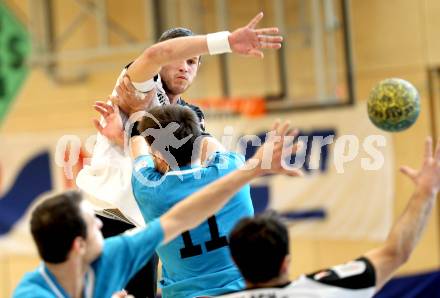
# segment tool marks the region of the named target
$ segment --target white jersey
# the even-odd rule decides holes
[[[98,133],[96,142],[90,164],[84,166],[77,176],[76,183],[79,188],[88,195],[88,199],[92,202],[98,214],[116,219],[128,221],[136,226],[145,226],[143,218],[132,192],[131,180],[132,172],[132,161],[128,153],[114,145],[104,136]],[[153,105],[160,105],[169,104],[168,97],[163,89],[159,75],[143,83],[134,84],[138,91],[143,92],[149,92],[155,89],[157,95]],[[127,66],[121,73],[117,80],[115,87],[119,84],[126,72]],[[121,115],[124,125],[129,118],[121,111]],[[117,95],[114,88],[112,95]],[[102,118],[101,123],[105,123]]]
[[[227,298],[363,298],[372,297],[375,292],[375,271],[373,266],[367,258],[361,258],[345,264],[336,266],[307,275],[302,275],[301,277],[285,286],[277,288],[266,288],[252,289],[225,295],[218,297]]]

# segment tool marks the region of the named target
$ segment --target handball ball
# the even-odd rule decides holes
[[[420,109],[420,104],[418,91],[416,89],[411,83],[402,79],[394,78],[390,78],[382,81],[377,84],[370,93],[367,105],[368,105],[368,116],[375,126],[386,131],[395,132],[401,131],[406,129],[413,125],[418,117]]]

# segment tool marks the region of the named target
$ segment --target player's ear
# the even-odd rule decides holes
[[[84,255],[86,251],[86,244],[85,239],[79,236],[77,236],[73,241],[70,253],[72,253],[80,255]]]
[[[153,158],[156,170],[163,174],[167,172],[169,170],[169,166],[163,157],[163,155],[158,151],[154,151],[153,154]]]
[[[152,150],[153,155],[156,160],[157,161],[164,160],[164,158],[160,151],[156,150]]]
[[[291,255],[287,254],[284,259],[281,265],[280,272],[281,276],[283,274],[289,274],[290,264],[290,256]]]

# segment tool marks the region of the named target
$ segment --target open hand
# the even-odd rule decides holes
[[[434,195],[437,194],[440,189],[440,139],[437,143],[436,149],[433,155],[432,142],[432,138],[428,137],[425,142],[425,148],[424,159],[421,168],[418,170],[416,170],[407,166],[402,166],[400,170],[413,181],[420,190],[425,191]]]
[[[263,13],[260,12],[245,26],[238,29],[231,33],[229,37],[229,41],[232,52],[248,56],[252,56],[260,58],[265,57],[261,49],[277,49],[281,48],[282,36],[276,34],[280,31],[277,27],[254,29],[263,17]]]
[[[93,119],[94,126],[98,131],[100,133],[114,143],[120,146],[123,146],[124,142],[123,123],[120,115],[118,106],[114,105],[108,104],[102,101],[96,101],[93,107],[96,111],[100,113],[102,117],[105,121],[105,123],[101,123],[98,119]]]
[[[273,173],[274,174],[283,174],[291,176],[302,176],[303,174],[300,170],[289,165],[285,162],[291,155],[297,152],[301,149],[302,144],[298,143],[294,144],[294,138],[298,133],[297,129],[292,130],[288,121],[282,124],[278,121],[276,121],[271,131],[267,133],[266,141],[257,151],[251,159],[247,161],[247,166],[260,171],[263,174]]]

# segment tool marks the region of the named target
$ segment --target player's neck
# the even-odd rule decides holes
[[[290,279],[289,279],[287,274],[284,274],[276,278],[270,280],[266,282],[256,283],[254,283],[246,282],[246,286],[248,289],[259,288],[263,288],[276,287],[283,286],[289,283],[290,283]]]
[[[181,94],[173,95],[175,94],[167,94],[168,98],[170,102],[170,104],[175,104],[177,103],[179,99]]]
[[[84,286],[84,279],[86,271],[86,268],[79,259],[70,259],[60,264],[55,264],[45,263],[46,266],[55,277],[60,286],[68,293],[70,297],[82,297]]]

